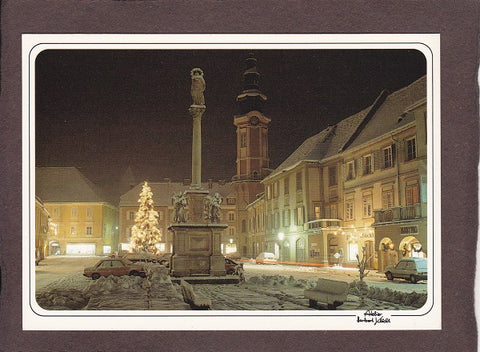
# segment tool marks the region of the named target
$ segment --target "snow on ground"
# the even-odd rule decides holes
[[[195,284],[194,291],[212,300],[212,309],[217,310],[310,310],[308,299],[304,298],[304,290],[314,287],[319,277],[350,282],[350,289],[347,301],[336,309],[343,310],[369,309],[386,310],[414,310],[422,306],[426,300],[426,284],[412,284],[402,281],[388,282],[379,275],[372,274],[366,282],[368,287],[357,283],[354,269],[341,269],[298,267],[292,267],[280,265],[264,265],[244,264],[247,281],[239,284]],[[76,266],[69,269],[62,268],[54,279],[49,273],[48,280],[41,274],[45,272],[41,267],[39,272],[41,285],[37,285],[37,303],[45,309],[54,310],[60,309],[75,310],[83,309],[92,310],[187,310],[191,307],[184,302],[179,285],[172,283],[167,269],[159,265],[148,265],[147,278],[137,276],[105,277],[95,280],[83,276]],[[82,258],[81,262],[95,263],[99,258]],[[57,258],[63,264],[63,258]],[[50,267],[47,271],[55,272]],[[293,271],[295,276],[289,274]],[[390,287],[402,289],[395,290]]]

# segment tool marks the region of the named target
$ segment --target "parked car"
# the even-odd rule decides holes
[[[240,259],[243,257],[237,252],[232,252],[234,253],[230,253],[226,254],[226,257],[231,259],[236,260]]]
[[[239,274],[239,271],[243,271],[243,263],[239,263],[229,258],[225,258],[225,270],[227,275],[232,275]]]
[[[258,265],[259,263],[263,264],[273,264],[277,263],[277,260],[274,254],[269,252],[262,252],[257,256],[255,261]]]
[[[163,265],[168,268],[171,260],[172,253],[166,253],[158,255],[157,256],[157,262],[162,265]]]
[[[157,262],[158,257],[155,255],[151,253],[145,252],[136,252],[132,253],[127,253],[122,256],[123,259],[126,259],[134,263],[139,262]]]
[[[106,276],[112,275],[116,276],[131,275],[145,277],[146,275],[143,265],[135,263],[123,258],[112,258],[108,257],[108,258],[101,259],[98,263],[91,267],[84,268],[84,276],[91,277],[94,281],[102,276],[108,277]]]
[[[385,269],[385,275],[388,280],[392,280],[395,278],[400,278],[416,283],[421,280],[427,280],[427,258],[420,258],[412,257],[400,260],[395,266],[387,266]]]

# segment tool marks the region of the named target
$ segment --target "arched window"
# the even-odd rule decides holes
[[[242,233],[245,233],[246,231],[246,220],[242,220]]]

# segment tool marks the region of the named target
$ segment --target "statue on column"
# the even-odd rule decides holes
[[[191,81],[192,79],[191,88],[191,92],[193,103],[193,105],[197,105],[204,106],[205,102],[204,93],[206,85],[203,75],[204,75],[203,70],[199,68],[195,68],[191,70]]]
[[[208,195],[207,197],[206,195],[205,211],[206,215],[205,218],[209,220],[213,223],[217,223],[220,222],[220,208],[222,203],[222,199],[219,193],[216,193],[212,196]]]
[[[187,204],[187,200],[186,197],[185,192],[178,192],[180,193],[176,194],[172,197],[174,205],[174,223],[185,223],[186,221],[186,217],[185,208]]]

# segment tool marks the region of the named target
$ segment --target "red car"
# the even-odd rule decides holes
[[[243,263],[239,263],[231,259],[227,258],[225,258],[225,270],[227,275],[232,275],[239,274],[239,271],[243,271]]]
[[[116,276],[131,275],[145,277],[146,275],[143,265],[134,263],[128,260],[121,258],[107,258],[100,260],[97,264],[92,267],[88,267],[84,269],[84,276],[90,277],[94,280],[98,279],[101,275],[107,277],[107,276],[112,275]]]

